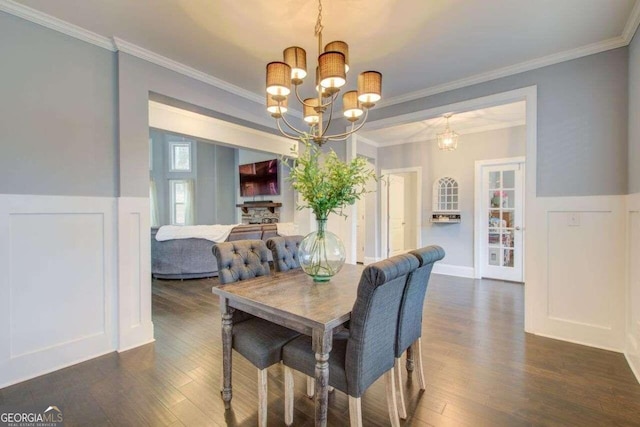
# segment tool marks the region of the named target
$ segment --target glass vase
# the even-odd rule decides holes
[[[316,219],[317,225],[317,230],[307,235],[300,244],[298,251],[299,258],[303,271],[307,274],[312,277],[315,282],[325,282],[330,280],[332,276],[338,273],[344,264],[345,260],[345,249],[343,243],[339,237],[326,229],[326,218],[324,219]]]

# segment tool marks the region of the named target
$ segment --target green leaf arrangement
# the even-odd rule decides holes
[[[370,179],[377,180],[375,172],[369,169],[367,161],[363,158],[357,157],[348,162],[341,161],[334,151],[324,152],[305,135],[300,139],[306,150],[296,158],[283,160],[290,170],[288,180],[294,189],[299,192],[304,200],[303,204],[298,204],[297,209],[311,208],[318,220],[326,220],[331,212],[345,217],[343,210],[346,206],[354,204],[363,194],[367,193],[366,184]]]

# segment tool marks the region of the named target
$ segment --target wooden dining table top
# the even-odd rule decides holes
[[[299,269],[286,272],[279,272],[234,283],[214,286],[213,293],[229,300],[229,305],[270,320],[277,318],[279,323],[303,333],[309,334],[313,329],[330,330],[348,321],[357,295],[357,289],[363,269],[362,265],[345,264],[337,275],[333,276],[329,282],[314,282],[312,278]]]

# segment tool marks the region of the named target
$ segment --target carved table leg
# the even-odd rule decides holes
[[[221,297],[220,300],[220,307],[222,314],[222,333],[223,355],[223,376],[222,397],[225,405],[225,409],[229,409],[232,397],[232,335],[233,321],[232,323],[233,308],[228,306],[228,299]]]
[[[313,330],[313,348],[315,352],[316,361],[315,372],[315,427],[319,426],[326,427],[327,423],[328,401],[329,365],[328,361],[330,352],[332,347],[332,331]]]
[[[406,349],[406,370],[411,373],[414,369],[414,358],[412,346]]]

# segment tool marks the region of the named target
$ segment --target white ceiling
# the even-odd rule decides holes
[[[451,129],[461,135],[505,128],[526,124],[526,111],[525,102],[521,101],[478,110],[453,114],[449,120]],[[436,117],[430,119],[373,130],[366,130],[366,127],[358,132],[359,137],[363,137],[377,146],[386,146],[417,142],[424,142],[436,139],[436,134],[445,131],[446,121],[445,117]]]
[[[323,22],[325,43],[339,38],[350,44],[351,75],[371,69],[383,72],[383,96],[388,100],[407,99],[411,94],[508,67],[520,66],[531,61],[542,64],[541,58],[573,57],[627,44],[637,25],[640,6],[634,8],[635,0],[324,0]],[[314,63],[317,48],[313,33],[318,4],[311,0],[54,0],[17,0],[22,4],[106,37],[116,37],[196,69],[261,96],[264,92],[264,69],[267,62],[281,59],[281,50],[291,45],[300,45],[308,51],[308,63]]]

